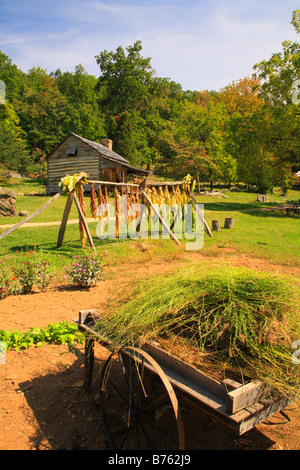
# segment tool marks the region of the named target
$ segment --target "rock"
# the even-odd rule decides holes
[[[23,217],[27,217],[29,215],[28,211],[24,210],[21,210],[18,215],[19,216]]]
[[[16,210],[16,193],[6,188],[0,187],[0,216],[4,216],[4,217],[17,215]]]
[[[9,171],[7,174],[7,177],[10,178],[18,179],[22,178],[22,175],[20,173],[14,172]]]

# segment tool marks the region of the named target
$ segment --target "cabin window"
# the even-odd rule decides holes
[[[73,156],[77,155],[77,148],[68,148],[66,153],[68,154],[66,155]]]

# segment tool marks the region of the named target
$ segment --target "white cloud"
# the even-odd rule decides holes
[[[25,71],[34,66],[40,66],[49,72],[57,69],[73,71],[80,62],[89,73],[98,76],[100,72],[94,56],[104,49],[113,50],[120,45],[125,48],[140,39],[143,45],[142,56],[151,57],[151,63],[158,76],[165,77],[180,83],[184,89],[216,89],[253,72],[252,68],[255,63],[270,56],[274,52],[281,50],[282,40],[297,38],[290,24],[292,10],[298,7],[292,0],[267,0],[260,2],[253,0],[211,0],[163,0],[159,1],[125,0],[103,1],[53,0],[47,10],[45,1],[39,2],[31,0],[22,4],[17,1],[6,2],[7,20],[0,33],[1,50],[12,58],[13,62]]]

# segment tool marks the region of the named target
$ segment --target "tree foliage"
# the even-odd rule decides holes
[[[98,80],[98,87],[101,92],[100,103],[111,112],[115,114],[120,114],[126,111],[133,111],[138,107],[143,106],[148,97],[149,91],[149,87],[154,71],[151,66],[151,59],[142,57],[140,53],[142,49],[142,45],[141,41],[136,41],[133,46],[126,47],[127,55],[121,46],[116,49],[116,52],[104,50],[100,54],[96,56],[96,61],[100,68],[101,74]]]
[[[38,66],[25,73],[12,63],[10,58],[0,51],[0,79],[6,84],[6,102],[0,106],[0,161],[5,167],[26,172],[34,165],[36,169],[40,169],[45,158],[71,131],[95,141],[105,138],[112,138],[114,149],[135,165],[145,165],[161,175],[172,178],[180,178],[189,173],[196,178],[200,187],[202,182],[209,182],[212,188],[217,180],[228,184],[241,181],[261,192],[271,191],[274,185],[280,185],[284,193],[293,181],[292,175],[300,168],[300,46],[298,42],[284,41],[281,51],[255,65],[253,77],[245,77],[229,84],[218,92],[206,90],[183,91],[181,85],[167,78],[156,76],[150,58],[143,57],[141,40],[124,49],[120,46],[114,51],[101,51],[95,58],[99,68],[99,77],[88,74],[80,63],[74,71],[62,73],[59,69],[49,74]],[[294,10],[291,22],[297,33],[300,33],[300,10]]]

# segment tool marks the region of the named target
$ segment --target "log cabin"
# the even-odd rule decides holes
[[[126,182],[129,175],[143,176],[146,177],[151,173],[147,170],[133,166],[124,158],[112,150],[112,141],[109,139],[103,139],[98,143],[91,141],[71,132],[58,146],[53,152],[46,157],[47,161],[47,194],[57,193],[59,189],[58,185],[62,177],[75,174],[81,172],[86,172],[89,176],[89,180],[96,180],[116,182]],[[85,190],[90,190],[87,184]]]

